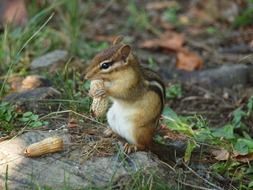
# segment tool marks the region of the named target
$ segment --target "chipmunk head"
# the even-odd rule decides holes
[[[125,44],[121,44],[122,38],[121,36],[115,39],[112,46],[97,54],[92,60],[86,71],[86,75],[85,78],[90,80],[99,79],[104,80],[108,80],[112,79],[113,75],[113,73],[116,73],[128,65],[128,60],[131,53],[131,48],[130,46]]]

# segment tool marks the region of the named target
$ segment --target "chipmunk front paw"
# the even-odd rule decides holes
[[[123,149],[123,151],[127,154],[134,153],[132,152],[137,152],[138,148],[137,146],[133,144],[125,143]]]
[[[105,98],[106,96],[106,91],[103,89],[98,89],[94,92],[93,97],[94,98],[100,98],[98,97]]]

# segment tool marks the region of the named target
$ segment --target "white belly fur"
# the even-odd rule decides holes
[[[134,110],[128,109],[115,100],[113,103],[113,104],[107,113],[107,120],[109,124],[109,127],[116,133],[127,140],[130,143],[134,144],[136,143],[133,135],[133,130],[134,124],[133,126],[133,121],[131,121],[131,117],[134,113]]]

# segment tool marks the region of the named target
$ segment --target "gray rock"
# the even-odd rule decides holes
[[[41,100],[50,98],[55,97],[60,95],[60,92],[55,89],[51,87],[40,87],[42,88],[37,88],[32,90],[28,90],[23,92],[19,92],[10,94],[3,99],[5,101],[13,102],[20,101],[25,100],[23,101],[30,100]]]
[[[55,50],[40,57],[33,60],[31,64],[31,69],[35,69],[46,68],[54,66],[58,64],[59,63],[66,61],[68,53],[67,51],[61,50]]]
[[[252,74],[253,70],[253,66],[251,65],[239,64],[235,65],[224,65],[220,67],[203,70],[190,72],[179,70],[168,70],[165,68],[161,69],[161,73],[165,80],[179,80],[183,82],[184,83],[196,84],[202,86],[211,88],[216,87],[225,87],[230,88],[234,86],[239,85],[245,86],[248,84],[252,84],[253,82],[253,76]]]
[[[78,189],[92,186],[99,187],[105,187],[109,185],[116,187],[120,187],[127,181],[131,180],[131,175],[139,171],[144,171],[144,173],[152,170],[157,176],[160,174],[164,177],[169,176],[168,184],[172,185],[176,183],[175,179],[169,170],[164,167],[157,157],[150,153],[144,152],[140,152],[134,153],[126,157],[122,158],[122,155],[118,155],[107,157],[95,157],[89,160],[81,161],[82,154],[79,149],[71,150],[70,147],[70,135],[66,132],[58,130],[53,132],[43,132],[39,131],[35,132],[28,132],[12,139],[0,143],[0,189],[3,189],[5,182],[7,166],[8,166],[8,188],[17,190],[24,189],[35,189],[36,186],[44,187],[45,186],[51,187],[55,189],[63,189],[64,187],[68,187],[68,189]],[[63,152],[46,155],[38,158],[28,158],[23,155],[23,152],[26,146],[50,136],[55,136],[55,135],[63,137],[64,141],[65,147]]]
[[[27,110],[32,111],[38,113],[45,112],[43,111],[48,110],[48,106],[46,104],[45,100],[49,99],[60,98],[61,93],[55,89],[51,87],[39,87],[41,88],[37,88],[30,90],[29,90],[22,92],[18,92],[12,93],[3,98],[3,101],[9,102],[15,105],[22,110]],[[53,109],[52,105],[51,107],[50,105],[50,109]]]

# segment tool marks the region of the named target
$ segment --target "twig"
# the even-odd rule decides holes
[[[241,58],[238,62],[238,63],[242,63],[246,60],[252,60],[253,56],[253,52],[252,54],[247,55]]]
[[[201,91],[205,93],[207,93],[221,101],[225,104],[229,106],[231,104],[229,104],[222,98],[216,94],[211,91],[204,88],[200,86],[194,85],[194,87]]]
[[[163,164],[169,168],[174,172],[176,172],[175,168],[174,168],[167,163],[161,160],[158,161]]]
[[[198,174],[191,168],[188,166],[183,162],[183,165],[191,172],[198,177],[211,186],[219,190],[223,190],[224,189],[210,182]]]
[[[177,114],[182,115],[182,114],[187,115],[197,115],[195,114],[200,115],[205,115],[203,114],[208,115],[214,115],[218,114],[213,112],[214,111],[207,111],[209,110],[205,111],[191,111],[183,110],[185,111],[181,111],[177,112]]]
[[[187,183],[182,181],[176,180],[177,181],[182,184],[186,186],[188,186],[196,189],[205,190],[215,190],[217,189],[212,189],[199,186]]]
[[[76,112],[72,110],[63,110],[65,111],[52,112],[40,118],[40,119],[44,119],[52,115],[59,114],[68,113],[72,113],[79,116],[91,121],[99,124],[103,126],[107,126],[106,125],[92,118],[86,116],[82,114]]]

